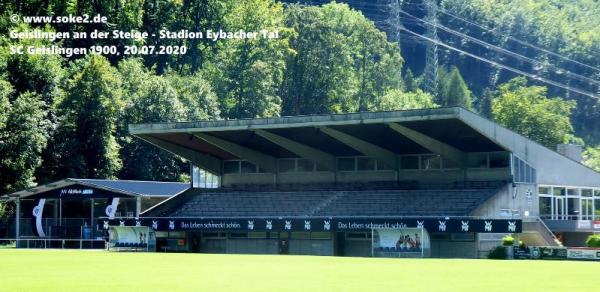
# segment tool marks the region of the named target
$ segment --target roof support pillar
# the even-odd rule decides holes
[[[467,154],[462,151],[452,146],[442,142],[416,131],[401,125],[397,123],[388,123],[389,127],[398,133],[413,141],[428,150],[445,158],[453,161],[461,166],[461,168],[465,166]]]
[[[376,159],[395,169],[397,168],[397,155],[393,152],[381,147],[360,139],[350,135],[334,129],[327,127],[318,127],[322,132],[339,141],[354,149],[362,154]]]
[[[203,133],[195,133],[194,136],[202,140],[234,155],[240,158],[248,161],[256,165],[265,170],[275,173],[277,172],[277,162],[276,158],[258,151],[254,150],[232,142],[210,135]]]
[[[172,143],[161,140],[150,136],[142,135],[137,135],[137,137],[177,156],[180,156],[193,163],[214,174],[220,175],[222,171],[222,161],[216,157],[206,154]]]
[[[336,169],[336,160],[334,156],[330,154],[317,149],[297,142],[270,132],[263,130],[256,130],[255,133],[259,136],[273,143],[294,153],[299,156],[304,158],[309,159],[315,162],[319,165],[333,171]]]

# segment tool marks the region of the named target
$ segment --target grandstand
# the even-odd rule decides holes
[[[402,247],[404,236],[393,246],[383,247],[385,231],[390,228],[414,237],[424,246],[422,255],[436,257],[482,257],[507,234],[514,234],[529,243],[557,246],[556,234],[567,244],[582,245],[581,239],[596,228],[594,211],[587,208],[589,200],[600,200],[600,175],[580,163],[571,151],[555,152],[462,108],[439,108],[421,110],[275,118],[130,125],[130,132],[136,137],[190,161],[192,165],[192,188],[161,203],[142,213],[140,218],[117,221],[126,225],[149,225],[156,231],[158,250],[229,253],[266,253],[371,256],[415,249]],[[589,228],[573,228],[572,222],[587,222]],[[561,149],[573,149],[573,145],[562,145]],[[422,238],[414,231],[422,227]],[[549,210],[546,197],[552,197]]]
[[[20,240],[45,242],[58,234],[53,225],[61,225],[69,215],[83,217],[76,227],[83,239],[86,220],[96,231],[111,226],[147,226],[156,237],[157,251],[360,256],[484,257],[506,234],[513,234],[528,244],[582,246],[586,236],[600,230],[600,174],[580,164],[581,154],[575,145],[559,145],[558,152],[551,150],[463,108],[452,107],[402,111],[268,118],[129,125],[132,135],[191,162],[191,184],[70,179],[11,194],[22,206],[25,223],[7,234],[22,230]],[[47,213],[34,212],[47,201]],[[101,240],[95,232],[87,238]]]

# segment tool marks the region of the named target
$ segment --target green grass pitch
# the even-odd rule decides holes
[[[516,261],[441,259],[395,259],[300,256],[182,254],[146,253],[118,253],[99,251],[50,250],[27,250],[1,249],[0,254],[0,291],[173,291],[413,291],[593,291],[599,287],[600,263],[567,261]]]

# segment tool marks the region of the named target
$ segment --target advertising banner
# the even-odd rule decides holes
[[[145,226],[112,226],[108,229],[109,233],[109,250],[134,250],[138,251],[142,250],[149,251],[155,251],[156,247],[156,240],[155,233],[149,228]]]
[[[584,248],[570,248],[568,249],[567,250],[567,258],[570,259],[575,259],[594,260],[600,260],[600,249]]]
[[[544,259],[563,260],[567,259],[567,249],[563,247],[532,247],[530,248],[531,254],[531,258],[534,259]]]
[[[422,257],[425,253],[425,250],[430,250],[430,242],[428,233],[422,228],[402,228],[400,229],[373,229],[372,238],[373,242],[372,246],[373,250],[373,256],[378,257],[401,257],[410,255]]]
[[[395,218],[391,217],[381,218],[374,217],[370,218],[347,218],[341,217],[319,218],[302,218],[304,219],[279,217],[277,218],[138,218],[104,219],[104,225],[106,229],[110,226],[147,226],[158,231],[265,231],[310,231],[314,232],[343,231],[369,231],[377,229],[424,228],[429,232],[444,233],[466,233],[470,232],[487,233],[521,233],[522,224],[521,220],[513,220],[454,218],[445,217],[441,218]]]

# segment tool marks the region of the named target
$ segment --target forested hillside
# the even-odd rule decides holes
[[[519,75],[440,48],[437,95],[423,91],[424,42],[402,35],[398,44],[387,29],[366,17],[390,7],[378,5],[376,10],[360,11],[340,2],[318,6],[287,4],[272,0],[171,0],[89,1],[81,0],[0,1],[0,39],[2,50],[0,59],[0,195],[37,184],[69,177],[157,180],[187,180],[188,167],[185,162],[128,135],[127,124],[214,119],[225,119],[457,106],[463,106],[495,120],[551,148],[558,143],[573,142],[586,145],[589,166],[600,166],[600,148],[592,148],[600,142],[600,107],[597,99],[557,88],[532,78],[513,79]],[[444,0],[440,3],[440,24],[522,54],[539,62],[516,61],[458,36],[439,32],[440,39],[463,50],[508,63],[522,70],[595,93],[599,91],[600,66],[600,4],[596,1],[524,1],[516,6],[513,1],[466,0]],[[267,29],[280,32],[277,39],[237,39],[214,41],[208,39],[138,40],[113,40],[68,39],[59,41],[19,40],[8,37],[9,31],[26,31],[34,28],[49,31],[139,30],[155,33],[162,29],[195,31],[209,28],[233,31]],[[98,45],[165,44],[185,45],[188,53],[177,55],[143,55],[135,57],[91,55],[75,56],[10,54],[8,47],[33,43],[70,47]],[[106,24],[33,26],[9,21],[9,15],[106,15],[110,21]],[[402,4],[404,15],[400,18],[408,29],[424,32],[424,25],[410,16],[421,17],[425,14],[421,1],[413,0]],[[515,42],[506,36],[513,36],[562,57]],[[469,23],[465,20],[475,22],[487,29]]]

